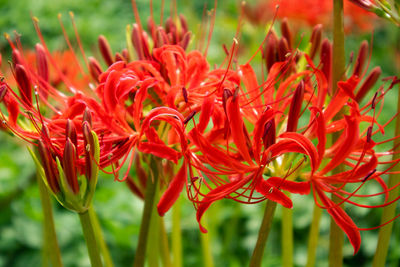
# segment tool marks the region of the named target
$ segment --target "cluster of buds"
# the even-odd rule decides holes
[[[52,138],[47,127],[43,125],[41,136],[38,142],[39,161],[34,153],[30,152],[36,163],[38,171],[43,180],[60,204],[73,211],[80,213],[87,211],[90,206],[96,187],[99,167],[98,166],[100,151],[98,139],[96,133],[91,130],[89,110],[84,115],[81,131],[78,132],[73,121],[67,119],[65,138],[63,141],[62,137],[56,138]]]
[[[395,0],[388,0],[390,1],[382,0],[348,0],[351,2],[370,12],[374,13],[378,16],[386,19],[390,21],[399,26],[400,26],[400,5],[399,1]]]

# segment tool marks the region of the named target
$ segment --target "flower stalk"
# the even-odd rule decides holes
[[[107,245],[104,239],[104,236],[102,231],[101,228],[98,217],[93,207],[89,207],[88,211],[92,221],[93,225],[93,227],[97,241],[99,244],[100,251],[104,261],[104,266],[107,267],[112,267],[114,266],[112,260],[112,258]]]
[[[307,258],[307,262],[306,267],[311,267],[315,266],[315,262],[317,246],[318,242],[319,232],[319,226],[322,213],[322,209],[320,208],[316,205],[314,205],[314,208],[312,221],[309,234],[308,247]]]
[[[181,267],[182,265],[182,241],[181,220],[180,222],[181,216],[181,198],[178,198],[178,199],[172,209],[172,245],[173,259],[173,263],[175,267]]]
[[[263,218],[259,232],[257,242],[251,258],[249,266],[252,267],[260,267],[261,265],[262,260],[266,244],[272,224],[273,218],[275,211],[277,203],[273,201],[268,200],[265,209]]]
[[[49,194],[45,185],[38,173],[37,178],[41,203],[42,205],[44,221],[43,223],[44,239],[44,257],[48,257],[50,262],[53,267],[59,267],[63,266],[61,256],[60,250],[56,234],[53,216],[51,201]]]
[[[333,40],[332,75],[332,93],[333,97],[337,93],[338,85],[336,84],[343,79],[345,68],[344,25],[344,17],[343,0],[333,0],[333,33],[334,31]],[[343,260],[343,254],[342,252],[344,240],[344,236],[342,231],[333,218],[332,217],[330,227],[329,257],[329,266],[334,267],[332,266],[338,267],[342,266]],[[332,200],[335,204],[341,201],[339,197],[332,195]],[[332,144],[340,137],[337,133],[332,138]],[[340,172],[341,165],[334,170],[335,171]]]
[[[159,176],[159,168],[157,162],[155,158],[151,157],[150,162],[151,160],[150,166],[152,173],[152,179],[148,179],[146,184],[146,188],[142,220],[139,235],[139,239],[135,255],[134,267],[143,267],[145,263],[146,254],[147,250],[147,245],[149,236],[151,219],[153,213],[153,209],[155,205],[156,191],[157,191]]]
[[[292,267],[293,265],[293,211],[294,210],[283,207],[282,210],[282,266],[285,267]],[[288,197],[290,197],[290,193],[287,193]]]
[[[103,264],[101,258],[99,247],[96,236],[94,228],[93,221],[88,211],[86,209],[86,211],[82,213],[78,213],[87,247],[91,264],[92,266],[99,267],[103,266]]]

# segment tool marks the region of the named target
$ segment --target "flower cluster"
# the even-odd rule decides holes
[[[241,65],[235,57],[238,43],[235,39],[222,66],[211,69],[203,53],[188,49],[190,34],[183,16],[167,20],[165,26],[158,25],[150,18],[148,34],[140,23],[134,24],[129,36],[131,41],[126,49],[114,55],[104,36],[98,38],[99,49],[107,68],[103,71],[98,59],[85,57],[86,73],[73,50],[69,51],[68,64],[47,49],[36,20],[34,22],[42,43],[36,46],[35,57],[28,57],[18,40],[10,43],[13,50],[12,74],[15,84],[7,79],[0,82],[0,100],[6,108],[1,114],[5,128],[37,147],[40,159],[37,163],[49,188],[63,205],[79,212],[86,209],[94,191],[98,169],[114,174],[118,181],[130,180],[130,187],[141,197],[147,180],[140,163],[150,158],[163,159],[160,165],[166,175],[161,183],[165,189],[158,204],[158,211],[161,216],[170,209],[184,188],[197,210],[197,218],[202,232],[206,231],[200,224],[202,214],[217,200],[228,198],[247,204],[260,202],[267,199],[290,209],[294,204],[285,192],[313,196],[317,205],[326,210],[347,235],[356,253],[360,246],[360,230],[341,206],[342,203],[371,208],[391,204],[385,198],[381,205],[371,206],[356,202],[361,199],[387,194],[392,188],[388,188],[381,176],[390,172],[397,161],[380,160],[383,156],[396,153],[395,149],[380,152],[380,145],[393,140],[373,141],[389,122],[380,125],[378,118],[385,94],[398,82],[395,78],[386,81],[369,101],[364,100],[377,81],[381,71],[377,67],[367,74],[368,44],[362,44],[350,76],[337,84],[338,90],[333,92],[330,84],[331,76],[332,44],[327,40],[322,41],[321,25],[314,28],[308,52],[301,52],[294,47],[291,32],[286,21],[282,25],[282,38],[271,30],[257,53],[262,53],[268,73],[260,79],[252,65],[254,58]],[[382,191],[371,195],[357,193],[364,185],[374,182],[382,186]],[[140,182],[131,180],[129,169],[136,168]],[[129,170],[120,179],[119,172],[126,161]],[[341,199],[341,203],[334,203],[328,196],[329,192]],[[175,171],[171,164],[181,165]]]

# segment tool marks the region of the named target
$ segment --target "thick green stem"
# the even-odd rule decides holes
[[[156,206],[157,205],[153,204],[152,212],[150,220],[150,227],[148,235],[147,252],[147,259],[148,267],[158,267],[159,265],[159,260],[161,244],[160,243],[161,239],[160,238],[160,219],[157,213]],[[159,187],[157,182],[156,186],[154,200],[155,201],[160,198],[159,197],[159,191],[158,189]]]
[[[44,241],[44,257],[46,257],[46,261],[49,261],[53,267],[59,267],[63,266],[61,258],[61,255],[56,234],[52,210],[51,199],[47,189],[44,183],[39,175],[37,175],[37,179],[43,212],[44,222],[43,221]]]
[[[146,188],[144,204],[141,226],[140,228],[138,245],[136,250],[134,263],[134,267],[143,267],[145,263],[146,254],[147,250],[147,246],[150,228],[150,224],[153,211],[158,183],[159,176],[157,163],[154,158],[151,158],[151,162],[150,166],[153,174],[153,179],[148,179],[146,184]]]
[[[343,4],[343,0],[333,0],[333,45],[332,80],[332,94],[335,95],[337,88],[337,82],[344,78],[345,70],[345,64],[344,25]],[[343,255],[342,251],[344,239],[344,235],[343,232],[333,219],[331,218],[330,240],[329,265],[332,267],[338,267],[342,266],[343,260]],[[332,195],[332,200],[336,203],[341,200],[337,197]],[[339,138],[338,134],[337,136],[333,136],[332,145]],[[341,167],[341,165],[334,171],[339,172]]]
[[[161,240],[160,245],[162,264],[163,262],[163,266],[167,267],[171,267],[172,265],[171,261],[169,245],[167,231],[166,233],[165,225],[163,217],[159,217],[160,232]]]
[[[172,242],[173,262],[175,267],[182,267],[182,249],[181,222],[181,198],[178,198],[172,209]]]
[[[315,264],[317,246],[318,242],[319,232],[320,219],[322,214],[322,209],[320,208],[316,205],[314,205],[313,217],[309,234],[308,246],[307,261],[306,267],[313,267]]]
[[[214,267],[213,260],[210,244],[211,239],[210,236],[210,231],[209,232],[205,234],[204,233],[200,233],[200,237],[201,241],[202,249],[204,264],[203,266],[206,267]],[[207,214],[204,214],[202,218],[202,222],[203,226],[207,228]]]
[[[283,206],[282,211],[282,266],[285,267],[292,267],[293,265],[293,211],[292,209],[284,208]],[[289,198],[290,197],[290,193],[288,193]]]
[[[104,239],[104,236],[96,213],[93,207],[91,206],[88,211],[90,216],[92,220],[94,232],[98,243],[99,244],[101,253],[103,257],[105,267],[112,267],[114,266],[112,260],[108,247]]]
[[[88,211],[86,211],[82,213],[79,213],[79,216],[83,232],[87,247],[89,255],[90,260],[92,267],[99,267],[103,266],[100,253],[99,246],[98,242],[97,241],[94,229],[92,219],[90,216]]]
[[[343,0],[333,0],[333,42],[332,75],[332,86],[333,96],[337,90],[337,82],[343,79],[345,69],[345,49],[344,38],[345,40],[344,31],[344,27],[343,4]]]
[[[277,203],[269,200],[268,200],[265,209],[263,218],[259,232],[257,242],[251,258],[249,266],[252,267],[260,267],[261,265],[265,247],[266,243],[272,224],[273,218]]]
[[[386,261],[390,240],[392,234],[393,222],[392,222],[384,226],[379,229],[378,241],[376,251],[374,255],[373,262],[373,267],[384,266]],[[396,211],[397,202],[394,203],[383,208],[383,211],[381,219],[382,224],[390,220],[395,217]],[[400,178],[399,174],[390,174],[388,183],[388,187],[391,188],[395,186],[399,182]],[[400,188],[396,187],[395,189],[389,192],[388,202],[394,199],[398,196],[400,192]],[[396,123],[395,136],[400,136],[400,120],[397,116]],[[400,165],[398,164],[393,168],[393,172],[397,172],[400,171]],[[400,144],[400,139],[395,139],[394,143],[394,147],[398,147]],[[393,154],[393,160],[400,160],[400,154]],[[397,110],[400,111],[400,93],[398,96]]]

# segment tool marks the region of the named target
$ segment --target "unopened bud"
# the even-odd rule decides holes
[[[380,76],[382,72],[380,67],[378,66],[379,67],[375,67],[370,73],[364,82],[361,86],[357,93],[355,97],[355,99],[357,102],[361,102],[361,101],[369,91],[376,83]]]
[[[358,53],[354,68],[353,73],[353,75],[360,77],[363,71],[366,61],[367,61],[368,53],[369,46],[367,41],[364,40],[361,45]]]
[[[92,77],[98,82],[99,82],[99,77],[102,72],[103,72],[99,63],[95,58],[91,57],[89,57],[89,70]]]
[[[45,50],[41,44],[36,44],[35,48],[36,52],[36,56],[37,66],[38,75],[44,80],[42,81],[48,82],[49,80],[49,69],[47,60]]]
[[[278,41],[276,36],[275,33],[271,32],[267,38],[267,41],[265,45],[264,52],[265,59],[266,63],[267,70],[269,71],[274,63],[277,61],[277,55],[278,45]]]
[[[15,71],[16,79],[20,93],[21,97],[25,103],[29,105],[30,106],[32,106],[32,94],[31,83],[25,68],[21,65],[20,64],[16,64]]]
[[[76,148],[75,146],[69,138],[67,138],[64,149],[63,158],[63,170],[67,181],[72,190],[73,193],[75,194],[79,193],[79,186],[77,176],[77,171],[75,162],[76,160]]]
[[[292,47],[292,36],[288,22],[287,18],[284,18],[281,23],[281,32],[282,36],[286,39],[289,49],[293,48]]]
[[[320,23],[313,28],[313,31],[310,39],[311,47],[309,55],[312,60],[315,56],[321,44],[322,34],[322,26]]]
[[[287,40],[285,40],[287,39],[283,37],[279,40],[278,47],[278,55],[279,61],[285,61],[287,56],[290,52]]]
[[[73,121],[69,119],[67,119],[66,130],[66,140],[69,139],[70,139],[75,146],[76,148],[77,146],[77,133],[76,128]]]
[[[305,85],[303,80],[302,80],[297,87],[292,98],[292,100],[290,106],[288,117],[287,128],[287,132],[294,132],[297,130],[297,126],[301,109],[302,104],[304,96]]]
[[[332,46],[329,40],[327,39],[326,39],[322,42],[321,46],[320,57],[322,67],[322,71],[325,76],[328,83],[329,84],[331,84],[332,70]]]
[[[275,142],[276,136],[275,131],[275,121],[274,119],[270,119],[264,126],[264,130],[263,134],[262,139],[264,146],[265,149],[274,144]]]
[[[105,62],[108,66],[112,65],[114,62],[114,60],[112,56],[112,51],[106,38],[102,35],[100,35],[98,39],[98,43],[101,54]]]

